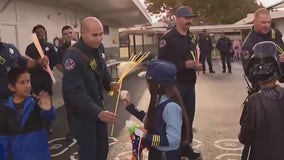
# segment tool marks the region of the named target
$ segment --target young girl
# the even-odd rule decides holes
[[[2,157],[6,158],[8,154],[14,160],[50,160],[51,158],[49,150],[48,139],[46,131],[42,120],[55,120],[55,109],[51,105],[50,96],[45,92],[40,92],[36,99],[30,95],[31,89],[30,79],[30,75],[25,69],[19,68],[14,68],[9,71],[8,75],[9,85],[9,89],[13,92],[13,96],[9,97],[5,105],[0,107],[6,112],[10,114],[9,115],[1,117],[6,123],[6,125],[1,125],[0,130],[3,129],[7,130],[6,137],[6,142],[2,141],[0,144],[3,143],[5,148],[5,155]]]
[[[149,153],[148,160],[181,160],[181,156],[180,145],[185,143],[186,144],[188,140],[189,128],[188,119],[180,96],[178,91],[176,87],[176,69],[175,65],[169,62],[160,60],[153,60],[145,64],[147,68],[145,77],[147,78],[147,83],[151,96],[148,112],[147,114],[143,111],[138,111],[132,103],[131,104],[130,96],[121,97],[121,99],[126,106],[126,109],[140,120],[143,121],[145,118],[145,128],[142,129],[144,133],[143,135],[144,141],[144,146],[149,149]]]

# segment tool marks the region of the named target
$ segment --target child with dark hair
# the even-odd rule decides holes
[[[187,115],[182,102],[180,95],[176,86],[176,73],[177,71],[175,65],[169,62],[161,60],[153,60],[146,63],[147,70],[145,76],[147,79],[147,83],[148,87],[151,97],[148,111],[147,115],[145,112],[137,110],[133,104],[131,103],[130,96],[121,96],[121,99],[126,106],[126,109],[140,120],[143,121],[145,118],[145,129],[143,129],[144,146],[149,148],[149,153],[148,160],[181,160],[181,154],[180,145],[188,143],[189,126],[188,121]]]
[[[284,133],[284,88],[283,88],[276,84],[278,78],[281,74],[281,68],[279,65],[279,57],[276,44],[268,41],[264,41],[256,44],[253,48],[254,53],[251,58],[248,67],[247,74],[248,72],[248,77],[252,83],[258,83],[260,87],[260,90],[249,97],[244,106],[240,121],[241,129],[238,137],[240,142],[246,146],[243,152],[242,159],[255,160],[278,160],[283,159]]]
[[[3,148],[5,152],[2,157],[6,158],[8,155],[14,160],[50,160],[51,158],[49,150],[48,139],[47,133],[44,126],[43,120],[54,120],[56,115],[55,114],[55,109],[51,105],[50,97],[47,92],[42,91],[38,95],[33,97],[30,95],[31,89],[30,79],[30,75],[27,70],[17,67],[18,68],[11,69],[8,73],[8,79],[9,83],[8,87],[14,94],[6,101],[4,106],[0,106],[0,114],[4,114],[0,118],[0,133],[5,130],[7,132],[2,135],[7,141],[0,141],[0,149]]]

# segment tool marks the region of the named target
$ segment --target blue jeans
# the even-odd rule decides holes
[[[192,127],[195,114],[195,84],[178,84],[178,88],[182,99],[189,119],[189,130],[190,128],[189,137],[189,143],[192,143],[193,137]]]

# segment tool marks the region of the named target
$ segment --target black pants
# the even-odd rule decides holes
[[[210,72],[213,71],[212,64],[212,57],[211,53],[201,53],[200,58],[201,63],[203,66],[203,72],[207,71],[206,70],[205,63],[205,61],[206,59],[209,69]]]
[[[222,52],[220,53],[221,57],[223,71],[226,71],[226,65],[227,63],[228,71],[231,71],[231,56],[230,52],[226,53],[228,52]]]
[[[108,149],[108,139],[107,124],[104,122],[95,117],[89,118],[76,118],[72,117],[71,127],[72,133],[78,142],[79,147],[78,150],[79,159],[82,160],[105,160],[107,159]]]
[[[153,147],[152,146],[149,150],[148,160],[181,160],[181,154],[180,149],[168,151],[160,151],[157,149]]]

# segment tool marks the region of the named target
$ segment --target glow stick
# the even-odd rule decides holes
[[[134,55],[130,60],[126,67],[126,68],[121,75],[118,81],[119,83],[120,81],[120,85],[118,91],[116,102],[114,113],[117,114],[117,111],[119,102],[119,98],[120,96],[122,83],[124,78],[135,68],[139,65],[148,57],[150,52],[146,52],[142,55],[141,54],[143,53],[141,51],[138,55]],[[114,130],[114,125],[115,125],[113,122],[111,132],[111,136],[113,136]],[[139,57],[140,55],[141,55],[141,57]],[[112,93],[113,95],[113,92]]]
[[[44,54],[38,39],[36,34],[34,32],[32,35],[32,39],[35,46],[41,58],[44,58]],[[53,83],[56,83],[56,81],[53,73],[50,68],[49,64],[49,60],[48,63],[45,69],[44,67],[43,69],[48,72],[50,76]]]

